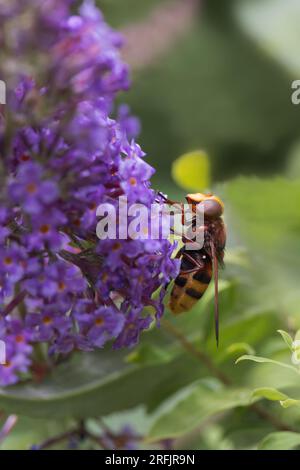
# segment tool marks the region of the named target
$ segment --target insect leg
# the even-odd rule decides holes
[[[157,193],[167,204],[174,205],[180,205],[181,207],[182,203],[179,201],[175,201],[170,199],[161,192],[159,190]]]
[[[175,256],[175,259],[179,259],[182,255],[182,253],[184,248],[183,247],[179,249]]]
[[[196,260],[190,255],[186,252],[183,255],[184,259],[185,258],[193,264],[198,268],[203,268],[203,264],[198,262],[197,260]]]
[[[183,275],[195,273],[199,271],[199,267],[196,267],[196,268],[188,270],[182,270],[181,273]]]
[[[171,227],[171,229],[170,230],[173,235],[176,235],[182,237],[182,238],[184,242],[185,243],[189,242],[194,243],[194,241],[189,238],[188,239],[185,235],[179,234],[179,233],[175,231],[175,229]]]
[[[190,255],[188,253],[184,252],[182,256],[187,259],[190,263],[194,265],[195,267],[191,269],[181,271],[182,274],[189,274],[194,273],[202,269],[203,269],[203,264],[200,263],[196,260]]]

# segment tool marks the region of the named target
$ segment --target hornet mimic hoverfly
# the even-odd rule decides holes
[[[184,244],[177,254],[176,257],[181,259],[180,273],[175,280],[173,288],[171,292],[169,307],[172,313],[176,315],[190,310],[194,305],[204,294],[210,282],[213,274],[214,276],[215,300],[215,329],[217,346],[219,342],[219,318],[218,295],[218,270],[219,266],[223,266],[224,252],[226,240],[226,231],[222,216],[224,209],[224,204],[218,197],[212,194],[195,193],[186,195],[186,199],[192,210],[192,214],[196,214],[197,206],[203,211],[204,217],[204,223],[201,227],[196,227],[196,216],[193,217],[191,226],[193,231],[190,237],[183,236],[182,240]],[[192,243],[197,232],[202,232],[203,240],[203,245],[197,249],[187,250],[188,243]],[[160,193],[166,203],[178,206],[182,204],[170,200]]]

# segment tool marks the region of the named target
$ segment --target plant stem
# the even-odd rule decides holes
[[[287,424],[283,421],[275,416],[263,406],[255,403],[250,406],[250,407],[258,416],[264,420],[269,422],[274,428],[280,431],[282,431],[299,432],[294,427]]]
[[[185,350],[199,360],[212,374],[214,376],[220,380],[224,385],[228,386],[233,385],[232,380],[217,367],[206,353],[197,349],[184,335],[184,334],[169,321],[165,319],[161,319],[161,323],[166,330],[174,337],[177,339]],[[271,413],[265,408],[261,405],[255,403],[250,405],[250,407],[258,416],[264,420],[269,422],[275,429],[282,431],[298,432],[293,427],[287,424],[280,419],[275,416]]]
[[[207,355],[198,349],[182,334],[180,330],[175,327],[171,322],[165,319],[161,319],[161,323],[166,330],[180,342],[184,349],[203,363],[212,374],[220,380],[223,384],[227,385],[231,385],[231,379],[225,375],[222,371],[218,369]]]
[[[46,440],[38,446],[38,450],[43,450],[70,439],[73,437],[77,437],[82,440],[86,438],[91,440],[96,443],[104,449],[107,449],[101,437],[95,435],[91,433],[86,429],[83,421],[80,421],[78,425],[72,429],[65,432],[52,437]]]
[[[26,291],[21,291],[21,292],[17,294],[15,298],[5,307],[3,314],[3,316],[6,316],[10,314],[18,305],[22,303],[25,298],[27,294]]]

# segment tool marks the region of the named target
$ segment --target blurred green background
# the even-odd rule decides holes
[[[186,30],[179,38],[175,38],[167,51],[151,64],[134,73],[132,89],[125,99],[131,106],[134,113],[140,117],[142,124],[141,143],[157,171],[155,184],[163,189],[175,190],[171,186],[170,169],[173,160],[190,149],[204,148],[210,153],[215,183],[240,174],[268,175],[285,171],[291,146],[300,136],[299,109],[291,103],[291,83],[300,73],[300,64],[287,60],[290,55],[298,55],[297,45],[291,41],[292,29],[299,44],[299,15],[297,22],[294,15],[299,13],[299,3],[293,0],[229,0],[225,2],[212,0],[199,2],[199,7]],[[99,3],[111,24],[118,28],[125,28],[134,21],[147,21],[154,8],[170,5],[173,0],[99,0]],[[163,29],[156,34],[164,34]],[[291,51],[290,42],[294,45]]]

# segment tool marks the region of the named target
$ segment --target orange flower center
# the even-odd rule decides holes
[[[15,337],[17,343],[23,343],[24,341],[24,336],[22,335],[17,335],[16,338]]]
[[[80,219],[75,219],[73,222],[74,225],[78,227],[80,227],[81,223]]]
[[[61,282],[58,283],[58,286],[60,291],[64,291],[66,287],[65,283],[61,281]]]
[[[120,243],[116,243],[112,246],[112,250],[115,251],[119,250],[121,248],[121,244]]]
[[[43,224],[40,228],[40,232],[43,234],[45,234],[49,233],[50,229],[50,226],[47,224]]]
[[[130,185],[135,186],[137,183],[137,181],[135,177],[131,177],[129,180]]]
[[[29,183],[26,188],[27,192],[31,194],[35,193],[37,190],[37,186],[33,183]]]

